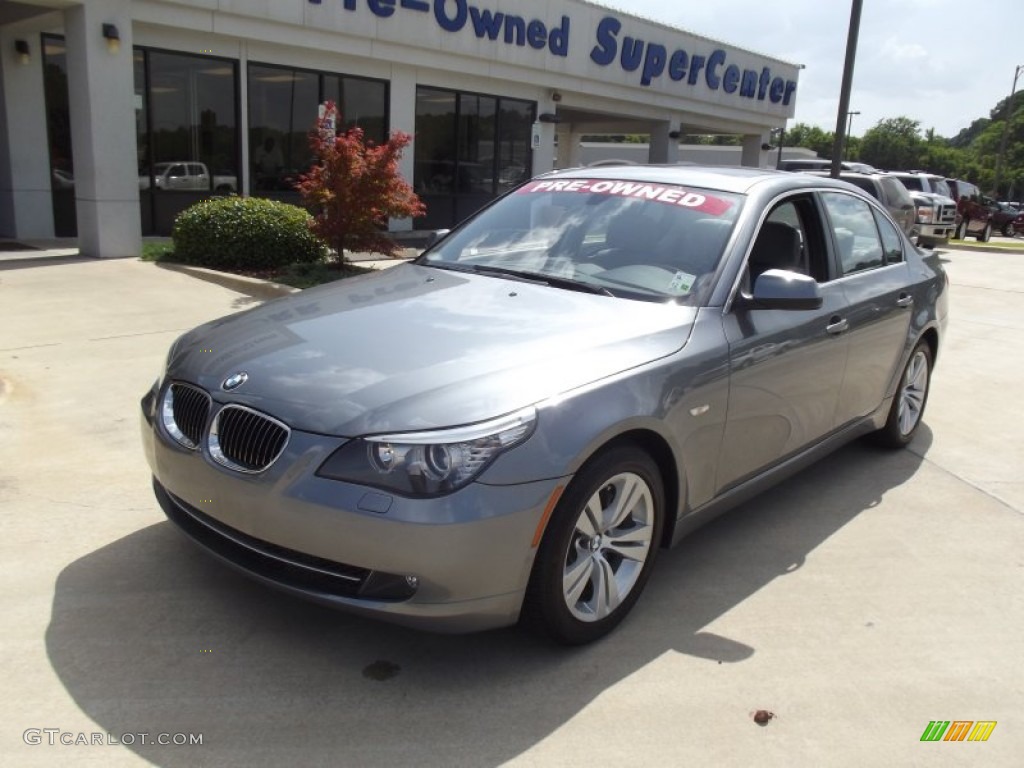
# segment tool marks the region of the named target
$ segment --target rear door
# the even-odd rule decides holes
[[[744,279],[747,291],[764,268],[783,268],[815,277],[823,296],[823,307],[811,310],[770,310],[753,308],[735,300],[724,318],[724,330],[729,346],[729,402],[716,482],[719,493],[822,438],[833,429],[836,407],[846,366],[848,341],[844,332],[847,303],[845,291],[835,282],[820,204],[812,193],[790,195],[776,203],[763,224],[748,259]],[[797,231],[799,252],[795,258],[779,249],[776,264],[767,263],[760,255],[760,242],[770,230],[788,226]]]
[[[892,381],[908,336],[913,306],[908,268],[903,250],[903,241],[893,224],[864,200],[851,194],[828,191],[820,194],[830,222],[829,228],[838,257],[839,285],[843,290],[848,306],[846,315],[849,357],[835,413],[834,426],[839,428],[858,418],[871,413],[881,404]]]

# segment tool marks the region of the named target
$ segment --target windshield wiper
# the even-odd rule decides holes
[[[489,265],[473,265],[468,271],[484,274],[507,277],[518,280],[546,285],[557,288],[613,297],[615,294],[605,287],[545,273],[526,272],[507,268]]]

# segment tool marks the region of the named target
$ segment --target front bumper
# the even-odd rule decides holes
[[[915,227],[920,242],[930,244],[945,244],[953,237],[955,228],[954,224],[916,224]]]
[[[550,495],[565,479],[502,486],[474,483],[450,495],[437,498],[411,499],[356,485],[318,477],[314,472],[344,440],[294,431],[280,459],[263,474],[241,474],[214,463],[204,450],[187,450],[172,442],[152,418],[152,393],[143,400],[142,429],[144,449],[153,474],[156,496],[168,517],[191,538],[219,558],[259,580],[296,595],[328,605],[434,631],[467,632],[508,625],[517,621],[535,553],[532,542]]]

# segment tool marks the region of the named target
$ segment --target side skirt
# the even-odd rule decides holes
[[[804,450],[785,459],[761,473],[728,489],[710,501],[677,519],[670,546],[674,546],[687,535],[723,513],[753,498],[769,488],[793,476],[846,444],[879,428],[877,421],[879,413],[886,414],[892,399],[888,397],[879,411],[854,422]],[[884,415],[881,420],[884,426]]]

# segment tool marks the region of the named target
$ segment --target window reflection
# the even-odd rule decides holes
[[[535,103],[525,101],[425,87],[419,87],[416,100],[416,138],[414,162],[414,188],[427,205],[428,214],[417,224],[428,228],[450,226],[481,207],[494,197],[528,178],[532,162],[530,139]]]
[[[313,160],[308,137],[318,117],[319,105],[327,101],[336,103],[342,116],[342,128],[361,127],[368,142],[381,143],[387,136],[387,82],[264,64],[251,64],[248,69],[250,178],[252,194],[298,202],[298,194],[293,190],[297,176],[308,169]]]
[[[140,169],[140,188],[163,192],[233,192],[238,190],[238,154],[236,108],[237,101],[236,68],[234,62],[212,58],[162,52],[148,51],[149,149]]]

